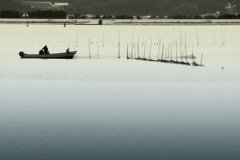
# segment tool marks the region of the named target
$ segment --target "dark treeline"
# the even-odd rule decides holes
[[[38,10],[34,11],[28,11],[27,18],[36,18],[59,19],[66,19],[67,17],[71,19],[84,19],[88,18],[97,19],[140,19],[145,18],[141,16],[123,15],[118,15],[114,16],[110,15],[102,15],[96,14],[98,15],[92,15],[90,18],[88,14],[75,13],[68,16],[68,13],[64,11],[60,10]],[[193,16],[189,15],[176,15],[164,17],[162,16],[157,16],[153,15],[148,18],[153,19],[158,19],[162,18],[175,19],[240,19],[240,13],[238,14],[220,14],[219,16],[209,15],[197,15]],[[0,18],[25,18],[27,17],[23,17],[23,13],[20,12],[15,10],[2,10],[4,11],[0,11]]]
[[[240,14],[221,14],[218,16],[208,15],[204,16],[198,15],[193,16],[187,15],[180,15],[170,16],[167,18],[178,19],[240,19]]]
[[[35,11],[29,11],[28,13],[28,17],[31,18],[47,18],[51,19],[49,18],[59,19],[63,19],[67,18],[67,12],[59,10],[37,10]]]
[[[52,19],[50,18],[57,19],[66,19],[67,17],[67,12],[59,10],[37,10],[35,11],[28,11],[28,18],[45,18]],[[0,18],[23,18],[23,14],[17,11],[11,10],[7,10],[5,11],[0,11]]]
[[[224,8],[227,3],[231,2],[238,5],[236,0],[210,0],[212,1],[206,0],[100,0],[102,1],[96,0],[68,0],[70,5],[67,11],[74,12],[82,11],[86,13],[113,15],[120,15],[124,14],[129,15],[162,15],[160,16],[168,15],[187,14],[191,15],[195,15],[201,13],[208,13],[212,11],[217,11],[224,12]],[[61,1],[67,1],[63,0]]]
[[[25,6],[23,6],[21,2],[23,1],[21,0],[0,0],[0,11],[7,10],[13,10],[22,11],[26,10]]]
[[[208,13],[218,11],[221,13],[232,13],[230,12],[226,12],[225,6],[229,3],[238,5],[234,12],[240,12],[240,1],[238,0],[178,0],[99,0],[50,0],[53,2],[68,2],[69,6],[63,9],[72,15],[75,12],[90,13],[94,14],[111,15],[123,15],[121,14],[130,15],[156,15],[160,16],[171,15],[169,16],[178,15],[189,15],[193,16],[202,13]],[[33,9],[27,5],[23,5],[22,1],[49,1],[47,0],[0,0],[0,10],[15,10],[27,13],[27,11]]]
[[[240,19],[240,14],[223,14],[219,16],[219,19]]]
[[[1,11],[0,13],[0,17],[3,18],[20,18],[23,16],[19,13],[21,12],[11,10],[7,10],[5,11]]]

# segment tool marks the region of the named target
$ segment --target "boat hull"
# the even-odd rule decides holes
[[[73,59],[75,55],[78,52],[76,51],[72,51],[67,53],[66,52],[60,53],[56,53],[44,55],[34,54],[27,54],[23,52],[19,52],[20,57],[22,58],[26,58],[31,59],[29,58],[44,59]]]

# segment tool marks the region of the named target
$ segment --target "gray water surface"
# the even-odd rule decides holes
[[[185,84],[181,83],[170,84],[148,83],[125,83],[117,82],[113,83],[101,82],[82,82],[67,80],[60,81],[32,80],[1,80],[0,101],[0,159],[9,160],[21,159],[28,160],[49,160],[54,159],[63,160],[96,159],[111,160],[130,159],[128,160],[151,159],[160,159],[181,160],[192,159],[201,160],[226,159],[237,160],[240,156],[240,144],[239,109],[238,92],[240,88],[240,84]]]

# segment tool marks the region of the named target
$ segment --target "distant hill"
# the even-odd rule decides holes
[[[20,3],[19,3],[15,0],[0,0],[0,10],[6,10],[19,9],[20,5],[21,7]]]
[[[173,15],[186,14],[193,15],[202,13],[219,11],[224,12],[224,7],[229,1],[235,4],[240,5],[239,0],[51,0],[54,2],[69,2],[69,6],[67,10],[70,12],[87,13],[97,14],[118,15],[124,15],[122,14],[131,15]],[[27,10],[20,3],[21,0],[0,0],[0,10],[8,9]],[[30,0],[33,1],[49,1],[47,0]]]
[[[197,14],[209,12],[214,12],[218,10],[224,12],[224,6],[231,1],[227,0],[69,0],[71,7],[70,5],[71,10],[75,11],[79,11],[88,13],[111,14],[122,14],[141,15],[145,15],[149,14],[154,15],[169,15],[184,14],[188,14],[192,15]],[[240,0],[232,0],[235,5]]]

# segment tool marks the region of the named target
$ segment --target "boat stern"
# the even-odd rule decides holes
[[[25,52],[21,51],[20,50],[19,55],[22,59],[24,57],[24,53]]]

